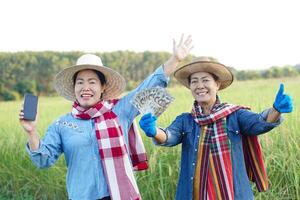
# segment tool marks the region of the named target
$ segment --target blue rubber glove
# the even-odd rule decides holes
[[[148,114],[143,115],[140,120],[139,123],[139,124],[141,128],[146,134],[149,137],[155,137],[156,133],[157,133],[156,128],[156,123],[157,117],[152,115],[151,113],[146,113]]]
[[[274,109],[278,111],[280,113],[288,113],[292,112],[293,108],[293,103],[292,99],[289,95],[285,94],[284,93],[284,84],[281,83],[280,86],[279,90],[276,96],[275,101],[273,105]]]

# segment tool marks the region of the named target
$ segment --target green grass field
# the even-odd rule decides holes
[[[229,88],[219,94],[223,102],[229,102],[235,104],[250,106],[252,111],[259,112],[266,108],[271,106],[280,82],[285,83],[285,91],[293,97],[294,101],[294,113],[284,115],[285,120],[281,126],[260,137],[263,147],[270,185],[270,190],[265,193],[255,193],[256,199],[284,199],[288,200],[295,199],[300,199],[300,118],[299,114],[300,96],[300,78],[295,79],[275,80],[261,80],[241,82],[236,82]],[[18,122],[18,114],[22,101],[17,102],[0,102],[0,199],[16,199],[20,200],[33,199],[44,199],[53,200],[67,199],[66,193],[65,182],[66,169],[63,155],[58,161],[56,165],[48,169],[40,170],[35,167],[31,162],[25,150],[26,136]],[[143,136],[150,162],[150,169],[144,172],[137,173],[137,181],[144,200],[152,200],[165,199],[167,200],[174,199],[178,175],[181,145],[171,148],[155,147],[149,138]],[[44,133],[48,125],[61,115],[70,112],[71,103],[66,101],[59,97],[43,98],[39,98],[39,118],[38,129],[41,135]],[[158,125],[165,128],[175,117],[183,112],[190,112],[192,103],[192,97],[187,89],[179,87],[169,89],[170,93],[175,97],[175,100],[167,111],[158,119]]]

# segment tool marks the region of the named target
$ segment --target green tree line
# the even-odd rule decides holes
[[[0,101],[11,100],[15,100],[21,98],[26,93],[33,93],[38,95],[51,96],[56,95],[53,85],[53,82],[55,74],[64,68],[74,65],[78,57],[84,53],[82,52],[54,52],[50,51],[36,52],[31,52],[27,52],[5,53],[4,52],[0,53]],[[158,66],[162,64],[169,58],[170,54],[166,52],[151,52],[147,51],[138,53],[129,51],[116,51],[114,52],[96,53],[96,55],[100,56],[104,65],[108,66],[117,71],[124,76],[127,82],[127,89],[131,89],[138,85],[145,77],[155,70]],[[251,70],[245,71],[246,70],[239,71],[232,67],[231,69],[237,80],[245,80],[263,78],[272,78],[296,76],[299,75],[300,69],[300,64],[295,66],[271,67],[270,69],[258,71]],[[184,61],[188,62],[192,60],[192,55]]]

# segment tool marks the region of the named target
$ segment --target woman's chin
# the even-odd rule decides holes
[[[84,108],[89,108],[95,105],[97,102],[87,101],[83,101],[79,102],[80,106]]]
[[[199,103],[198,104],[202,105],[200,104],[205,104],[205,105],[209,103],[210,101],[211,103],[211,99],[205,98],[198,98],[195,100]]]

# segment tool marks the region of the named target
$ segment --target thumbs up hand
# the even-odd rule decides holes
[[[280,86],[279,90],[276,96],[275,101],[273,105],[274,109],[280,113],[288,113],[292,112],[293,108],[293,103],[292,99],[289,95],[285,94],[284,93],[284,84],[281,83]]]

